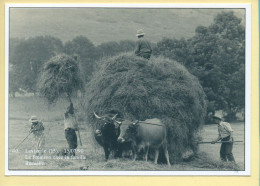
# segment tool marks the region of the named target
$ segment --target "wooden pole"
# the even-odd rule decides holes
[[[198,142],[198,144],[207,144],[207,143],[210,143],[211,144],[212,142],[211,141],[205,141],[205,142]],[[219,142],[215,142],[215,143],[231,143],[229,141],[219,141]],[[244,141],[233,141],[234,143],[237,143],[237,142],[244,142]],[[214,144],[214,143],[213,144]]]
[[[27,139],[32,132],[31,130],[30,132],[18,145],[14,148],[16,149]]]
[[[79,128],[78,131],[78,135],[80,144],[82,147],[82,143],[80,133]]]

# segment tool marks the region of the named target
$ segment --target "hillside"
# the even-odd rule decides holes
[[[51,35],[59,38],[64,42],[70,40],[79,35],[87,36],[95,45],[97,45],[103,42],[114,41],[118,41],[127,39],[131,40],[135,40],[135,34],[137,29],[143,28],[146,33],[147,38],[153,42],[156,42],[160,40],[164,37],[174,38],[178,39],[182,37],[187,38],[193,36],[196,27],[200,25],[207,26],[211,24],[214,18],[219,12],[223,11],[223,9],[129,9],[123,8],[119,9],[113,8],[11,8],[10,15],[10,37],[26,38],[41,35]],[[238,17],[243,18],[244,14],[244,10],[236,8],[235,13]]]

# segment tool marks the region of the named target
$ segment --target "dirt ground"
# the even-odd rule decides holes
[[[94,141],[91,131],[84,122],[80,122],[80,130],[83,146],[79,146],[76,158],[56,156],[57,152],[68,146],[64,135],[63,122],[63,113],[68,105],[66,102],[59,102],[53,107],[49,107],[44,103],[42,99],[35,97],[22,97],[18,98],[9,98],[9,132],[8,136],[9,150],[9,170],[80,170],[80,167],[87,166],[89,170],[161,170],[184,171],[217,170],[235,170],[230,166],[223,166],[219,159],[220,144],[199,144],[199,154],[204,154],[207,158],[207,165],[202,165],[204,164],[203,160],[199,161],[180,163],[174,165],[169,168],[165,165],[156,165],[151,162],[138,161],[134,162],[128,158],[120,159],[115,159],[111,156],[107,162],[104,161],[104,153],[102,148]],[[31,115],[37,115],[39,119],[43,121],[45,128],[45,140],[46,138],[44,149],[46,151],[37,154],[33,150],[35,149],[33,145],[34,139],[33,135],[30,135],[17,149],[16,146],[29,134],[30,126],[28,121]],[[244,170],[244,164],[245,160],[244,151],[244,143],[234,143],[233,152],[238,168],[235,169]],[[205,125],[201,133],[203,141],[211,141],[217,137],[217,125]],[[237,140],[244,141],[244,122],[238,122],[236,123],[231,123],[234,130],[234,139]]]

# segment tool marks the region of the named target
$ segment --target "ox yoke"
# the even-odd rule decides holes
[[[136,123],[141,124],[147,124],[154,125],[165,126],[160,119],[156,118],[151,118],[153,119],[147,119],[144,121],[139,121]],[[124,125],[127,124],[125,125],[133,124],[133,122],[129,120],[125,120],[121,123]]]

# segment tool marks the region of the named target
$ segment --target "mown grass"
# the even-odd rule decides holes
[[[45,160],[41,160],[46,164],[42,166],[29,166],[25,165],[25,149],[33,149],[33,135],[29,136],[27,140],[18,148],[21,153],[16,153],[12,151],[22,140],[28,133],[30,128],[28,120],[31,115],[37,115],[44,123],[46,140],[45,149],[55,149],[60,150],[67,147],[67,143],[64,135],[63,122],[63,112],[66,110],[67,102],[60,101],[53,107],[48,107],[41,98],[33,97],[27,98],[15,98],[9,100],[9,169],[16,170],[80,170],[80,167],[88,167],[88,171],[96,170],[109,171],[185,171],[203,171],[207,170],[214,171],[233,171],[244,170],[244,144],[240,143],[234,144],[234,148],[233,153],[235,157],[237,164],[228,163],[224,163],[219,160],[219,144],[200,144],[199,152],[191,161],[175,164],[170,167],[164,164],[155,165],[151,160],[147,162],[140,160],[133,162],[131,158],[114,159],[112,154],[107,162],[105,161],[103,149],[97,144],[93,137],[93,133],[84,120],[80,121],[80,129],[83,146],[78,146],[79,149],[83,149],[84,153],[77,153],[77,156],[84,155],[86,159],[71,160],[63,159],[59,160],[55,159]],[[209,141],[217,136],[217,131],[216,125],[206,125],[202,131],[202,135],[203,141]],[[233,123],[232,126],[235,131],[235,140],[243,140],[244,130],[244,123]],[[28,160],[31,162],[40,162],[37,160]]]
[[[207,154],[204,152],[200,152],[195,156],[193,161],[191,161],[191,165],[195,167],[211,170],[218,169],[216,170],[229,171],[237,171],[241,170],[240,166],[238,164],[231,162],[225,162],[218,160],[216,160],[212,158]]]

